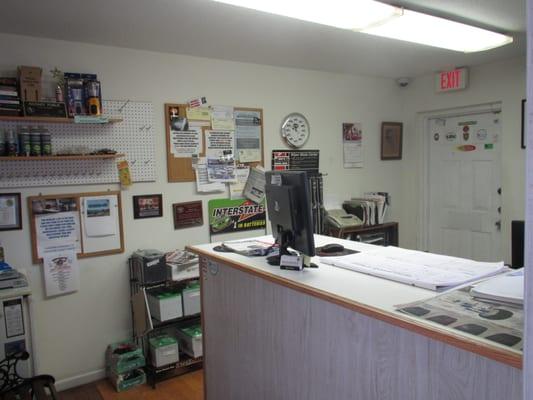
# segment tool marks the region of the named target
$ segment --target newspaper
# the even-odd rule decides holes
[[[522,306],[503,302],[477,299],[470,296],[471,284],[464,287],[445,293],[430,299],[396,306],[398,311],[429,321],[478,337],[483,338],[520,351],[523,350],[524,315]]]

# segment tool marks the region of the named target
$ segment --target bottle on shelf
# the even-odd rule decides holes
[[[4,130],[0,130],[0,157],[6,155],[5,137],[5,133]]]
[[[7,129],[5,135],[5,151],[7,156],[16,156],[18,152],[18,148],[17,137],[14,130],[12,129]]]
[[[47,128],[43,127],[44,126],[39,126],[40,135],[41,141],[41,154],[44,156],[51,156],[52,154],[52,150],[51,135]]]
[[[41,135],[40,131],[38,127],[30,127],[30,144],[31,148],[30,153],[31,156],[41,156]]]
[[[27,126],[21,126],[18,133],[18,154],[21,156],[29,156],[31,152],[30,136],[29,129]]]

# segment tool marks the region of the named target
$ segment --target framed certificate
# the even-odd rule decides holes
[[[9,230],[18,230],[22,229],[21,208],[21,193],[0,193],[0,231]]]

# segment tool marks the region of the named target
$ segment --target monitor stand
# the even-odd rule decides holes
[[[279,255],[276,255],[267,257],[267,261],[269,265],[273,265],[280,266],[281,260],[281,256],[286,255],[293,255],[291,256],[299,255],[295,252],[292,252],[288,250],[289,245],[291,236],[291,232],[284,231],[280,233],[279,240]],[[311,263],[311,257],[303,255],[303,268],[318,268],[317,264]]]

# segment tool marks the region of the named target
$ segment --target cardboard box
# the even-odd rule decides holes
[[[200,313],[201,309],[200,292],[200,283],[197,281],[187,285],[187,287],[183,289],[182,294],[183,312],[183,316],[192,315]]]
[[[194,325],[189,327],[177,329],[177,333],[179,344],[180,349],[191,357],[197,358],[203,355],[202,336],[202,331],[200,325]]]
[[[149,339],[150,347],[151,364],[156,367],[159,367],[175,363],[179,361],[179,349],[177,339],[173,337],[169,336],[160,336]]]
[[[118,374],[113,372],[109,375],[109,379],[115,388],[117,392],[121,392],[139,385],[146,383],[146,377],[145,372],[141,369],[135,369],[135,370],[127,372],[123,374]]]
[[[23,101],[34,101],[36,102],[41,100],[41,94],[42,90],[41,86],[42,76],[42,69],[38,67],[26,66],[18,66],[18,77],[20,89],[20,96]]]
[[[158,290],[147,293],[147,300],[151,315],[159,321],[165,321],[176,318],[182,317],[183,315],[181,294],[180,293],[167,290]]]
[[[106,351],[106,366],[109,372],[120,374],[145,366],[145,358],[142,349],[130,341],[123,341],[115,343],[109,345]]]

